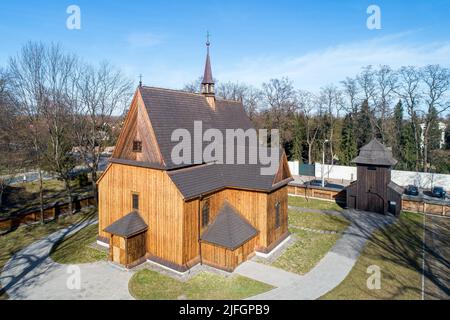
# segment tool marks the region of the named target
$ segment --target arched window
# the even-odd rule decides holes
[[[207,226],[209,222],[210,208],[209,199],[207,199],[203,201],[202,212],[202,227],[203,227]]]

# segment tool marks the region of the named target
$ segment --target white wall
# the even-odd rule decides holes
[[[292,175],[299,175],[299,161],[290,161],[288,162],[290,171]]]
[[[325,179],[336,179],[340,180],[344,179],[345,180],[352,181],[356,180],[357,172],[356,167],[344,166],[333,165],[333,166],[329,165],[325,165],[324,168],[324,175]],[[316,163],[315,166],[315,173],[316,177],[321,177],[322,175],[321,171],[322,165]]]
[[[450,175],[446,174],[441,174],[417,172],[406,171],[392,170],[392,180],[399,185],[404,186],[411,184],[416,185],[422,188],[430,188],[437,185],[442,186],[447,190],[450,190]],[[324,165],[324,178],[329,179],[346,180],[351,181],[356,180],[357,176],[356,171],[356,167],[332,165]],[[292,175],[298,175],[298,161],[293,162],[289,162]],[[321,176],[321,164],[315,163],[315,174],[319,179]]]

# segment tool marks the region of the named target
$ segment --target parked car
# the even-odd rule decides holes
[[[318,186],[321,187],[322,185],[322,180],[314,179],[316,180],[311,180],[304,183],[306,185],[314,186]],[[329,183],[325,180],[324,183],[325,186]]]
[[[445,199],[446,196],[446,192],[443,187],[437,186],[436,186],[432,188],[432,197],[440,198]]]
[[[419,195],[419,190],[417,186],[413,185],[408,185],[405,189],[405,193],[406,195],[417,196]]]

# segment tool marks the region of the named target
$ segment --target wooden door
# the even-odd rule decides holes
[[[372,212],[383,213],[384,213],[384,206],[383,199],[378,195],[374,193],[368,193],[368,211]]]

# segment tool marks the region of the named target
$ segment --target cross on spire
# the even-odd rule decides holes
[[[210,39],[211,34],[207,30],[206,39],[207,53],[205,65],[204,74],[202,82],[202,93],[213,98],[214,98],[214,82],[212,74],[210,58],[210,44],[211,46]]]
[[[207,39],[206,44],[208,48],[209,48],[209,47],[211,43],[210,44],[210,39],[211,33],[210,35],[209,31],[207,31],[207,36],[206,34]]]
[[[142,77],[143,77],[141,73],[139,76],[140,81],[139,82],[139,87],[142,87]]]

